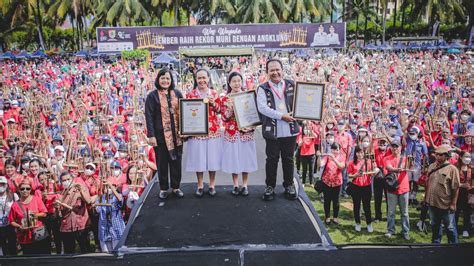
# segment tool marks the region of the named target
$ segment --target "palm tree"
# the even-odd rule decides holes
[[[447,14],[449,14],[452,12],[456,15],[463,17],[465,16],[465,11],[460,1],[456,0],[445,0],[441,1],[437,0],[414,0],[414,7],[412,13],[412,17],[417,20],[423,13],[426,9],[429,20],[429,25],[433,25],[435,16],[438,16],[441,20],[445,20]],[[469,3],[469,0],[464,2]]]
[[[386,33],[386,26],[387,10],[388,0],[380,0],[380,3],[382,7],[382,27],[382,43],[385,43]]]
[[[364,6],[362,10],[362,13],[364,17],[364,47],[366,43],[368,38],[367,32],[368,24],[368,20],[372,18],[377,16],[376,12],[373,9],[370,4],[370,2],[369,0],[365,0],[364,2]]]
[[[97,18],[96,11],[95,13],[96,8],[92,0],[63,0],[61,1],[54,1],[52,5],[49,8],[47,13],[50,17],[54,17],[58,19],[58,24],[62,23],[68,18],[69,18],[73,31],[75,42],[79,50],[83,48],[83,37],[85,32],[87,42],[90,43],[89,28],[87,24],[87,18],[89,14],[90,14]]]
[[[366,5],[365,4],[365,0],[349,0],[347,3],[347,10],[345,14],[343,14],[345,20],[356,20],[356,27],[355,38],[356,42],[358,40],[359,24],[359,17],[364,11]]]
[[[236,15],[240,23],[276,23],[284,21],[289,17],[291,11],[290,7],[285,0],[238,0],[236,6],[238,6],[237,10]]]
[[[329,8],[328,5],[327,1],[304,0],[294,0],[289,7],[292,11],[291,16],[293,20],[293,22],[302,21],[303,17],[304,14],[311,17],[321,17],[323,13],[328,13]]]
[[[474,27],[474,1],[470,0],[463,0],[462,3],[467,12],[469,19],[468,18],[468,23],[466,39],[469,41],[471,29]]]
[[[9,0],[2,0],[0,3],[0,7],[2,14],[11,14],[11,18],[10,27],[14,28],[17,26],[28,22],[30,17],[33,17],[37,26],[38,38],[38,42],[43,51],[45,48],[43,40],[43,30],[41,10],[43,9],[42,1],[38,0],[19,0],[15,1]]]

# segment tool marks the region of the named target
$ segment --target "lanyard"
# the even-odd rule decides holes
[[[269,82],[269,85],[274,94],[278,97],[279,100],[282,100],[286,89],[286,84],[283,80],[282,94],[280,97],[280,95],[277,91],[272,84],[272,82]]]

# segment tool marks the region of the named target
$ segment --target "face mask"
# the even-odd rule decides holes
[[[49,124],[52,126],[56,126],[57,122],[55,121],[53,121]]]
[[[25,163],[27,164],[22,164],[22,168],[25,170],[28,170],[29,168],[29,163]]]
[[[123,136],[123,133],[117,133],[117,137],[120,138],[124,137]]]
[[[113,172],[114,176],[119,176],[122,172],[119,168],[118,170],[114,170]]]
[[[397,131],[396,129],[390,129],[389,132],[390,135],[396,135]]]
[[[109,142],[105,142],[101,145],[104,147],[109,147],[110,145],[110,143]]]
[[[131,138],[131,140],[136,141],[138,138],[138,136],[136,135],[132,135]]]
[[[344,130],[345,126],[343,125],[338,125],[338,127],[337,127],[339,131],[340,131]]]
[[[32,152],[28,152],[24,154],[26,155],[25,156],[29,157],[33,157],[33,153]]]
[[[351,130],[354,131],[357,129],[357,125],[350,125]]]
[[[3,186],[1,187],[0,188],[0,193],[4,193],[6,191],[7,187],[8,186]]]
[[[469,165],[471,162],[471,158],[462,158],[462,162],[467,165]]]
[[[120,155],[121,158],[126,158],[127,157],[127,153],[121,152]]]
[[[72,181],[70,180],[69,180],[62,182],[62,183],[65,188],[69,187],[72,183]]]
[[[340,113],[340,109],[334,109],[334,112],[336,115]]]
[[[329,138],[331,139],[327,139],[327,143],[332,145],[334,142],[334,138]]]
[[[327,127],[329,129],[331,129],[335,126],[332,124],[328,124]]]
[[[86,148],[86,145],[82,144],[80,145],[78,145],[79,150],[80,149],[82,149]]]
[[[129,116],[128,119],[128,121],[133,121],[134,117],[133,116]]]
[[[112,189],[110,188],[108,188],[107,191],[108,194],[112,194]]]
[[[385,151],[387,149],[387,145],[382,145],[380,147],[379,145],[379,149],[382,151]]]
[[[412,135],[410,134],[409,136],[411,140],[415,141],[416,139],[417,141],[417,135],[415,134],[416,135]]]
[[[86,169],[84,172],[86,176],[90,176],[93,175],[94,171],[92,170]]]
[[[467,121],[469,119],[469,115],[461,115],[461,119],[464,121]]]
[[[364,148],[368,148],[370,146],[370,142],[363,142],[362,145]]]

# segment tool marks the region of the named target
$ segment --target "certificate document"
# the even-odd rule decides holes
[[[199,136],[208,135],[208,103],[203,102],[203,99],[180,99],[180,134],[183,136]]]
[[[256,100],[256,95],[255,91],[248,91],[239,93],[230,95],[233,104],[234,112],[239,129],[254,127],[261,124],[260,117],[257,109]]]
[[[324,90],[325,86],[324,84],[316,83],[297,82],[296,84],[294,100],[293,105],[293,117],[297,119],[304,120],[314,120],[319,121],[322,119]]]

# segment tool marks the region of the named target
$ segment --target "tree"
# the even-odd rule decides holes
[[[380,3],[382,7],[382,39],[382,43],[385,43],[386,33],[386,28],[387,10],[388,0],[380,0]]]
[[[369,0],[365,0],[364,3],[363,10],[362,8],[362,13],[364,17],[364,45],[366,44],[368,37],[367,33],[368,21],[370,19],[377,16],[376,12],[373,9],[370,5],[370,1]]]
[[[346,21],[347,20],[356,20],[356,24],[355,39],[358,40],[359,24],[359,16],[364,12],[365,4],[365,0],[349,0],[347,3],[347,10],[345,14],[343,15]]]
[[[38,35],[38,42],[40,46],[44,49],[43,35],[42,30],[42,19],[41,10],[43,7],[41,0],[0,0],[0,8],[3,14],[11,14],[11,20],[10,27],[13,28],[17,27],[19,25],[27,23],[30,19],[30,17],[33,17],[35,22],[36,22]]]
[[[429,21],[429,25],[433,25],[435,16],[437,16],[441,21],[445,21],[447,19],[448,15],[452,13],[456,16],[465,17],[465,11],[460,1],[456,0],[442,0],[444,1],[436,0],[414,0],[414,4],[413,10],[411,14],[414,20],[419,19],[426,9]],[[468,0],[464,2],[469,2]]]

